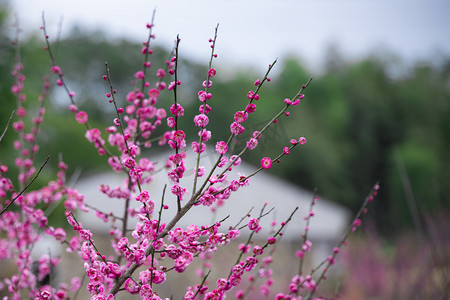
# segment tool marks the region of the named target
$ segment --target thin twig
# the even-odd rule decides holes
[[[311,212],[313,211],[313,207],[315,204],[316,199],[317,195],[317,189],[315,189],[313,194],[313,198],[311,199],[310,206],[307,217],[306,218],[306,223],[302,241],[300,246],[301,248],[303,244],[304,245],[308,237],[308,233],[310,224],[311,216],[312,218]],[[300,277],[302,274],[303,265],[304,261],[304,258],[300,258],[299,262],[298,273],[297,273]]]
[[[3,138],[6,133],[10,123],[14,115],[15,111],[15,109],[13,109],[13,110],[8,121],[4,130],[1,136],[0,137],[0,142],[1,142]]]
[[[350,234],[356,229],[355,225],[355,221],[360,219],[363,213],[365,213],[368,203],[372,201],[377,194],[379,189],[379,185],[378,181],[377,181],[364,201],[359,210],[356,214],[351,224],[348,228],[342,239],[338,243],[335,248],[341,248],[345,243]],[[311,299],[313,295],[317,290],[320,283],[324,278],[326,273],[339,252],[340,251],[334,251],[331,255],[320,264],[321,265],[326,264],[322,271],[318,278],[317,278],[315,287],[310,291],[304,299],[307,300]],[[311,274],[320,269],[320,266],[314,270]],[[305,283],[303,281],[301,284]]]
[[[203,286],[203,285],[205,282],[211,271],[210,269],[207,274],[203,277],[203,279],[198,288],[198,289],[195,294],[193,298],[194,300],[195,298],[200,291],[200,290]]]
[[[76,291],[74,295],[73,300],[76,300],[80,291],[83,286],[83,284],[85,280],[86,276],[86,272],[83,272],[83,277],[82,277],[80,286]]]
[[[258,139],[268,127],[272,125],[276,119],[286,111],[289,106],[286,104],[280,111],[277,115],[276,115],[260,130],[258,134],[255,138]],[[235,160],[230,160],[229,164],[224,169],[218,176],[219,179],[236,161],[240,157],[248,150],[248,147],[244,146],[240,153],[233,159]],[[302,93],[309,85],[313,78],[311,77],[305,85],[304,83],[297,93],[292,99],[297,99]],[[263,81],[259,85],[255,92],[257,92],[269,73],[269,72],[272,67],[276,62],[276,59],[270,67],[265,76]],[[244,180],[251,177],[255,175],[263,169],[261,167],[255,171],[255,172],[243,179]],[[286,154],[282,153],[277,157],[274,161],[280,158]],[[291,150],[297,144],[293,144],[289,149]]]
[[[409,177],[401,154],[397,148],[395,155],[395,160],[400,176],[407,204],[412,217],[414,228],[419,240],[422,240],[425,235],[425,231],[422,225],[420,214],[418,209],[414,195]]]
[[[50,155],[48,155],[45,161],[37,173],[33,178],[22,190],[5,208],[0,212],[0,216],[14,203],[16,199],[22,195],[25,191],[34,181],[39,175],[43,168],[47,163],[50,157]]]
[[[212,63],[214,56],[216,40],[217,40],[217,36],[218,28],[219,24],[218,23],[215,29],[214,39],[212,40],[211,51],[211,52],[208,69],[207,76],[206,84],[204,88],[205,93],[208,93],[210,78],[211,80],[211,75],[209,71],[212,67]],[[192,194],[195,194],[197,185],[198,173],[199,166],[200,162],[200,157],[201,151],[199,150],[197,154],[196,165],[195,174],[193,182]],[[199,144],[200,149],[203,142],[202,134],[199,134],[198,144]],[[203,106],[204,105],[205,111],[204,109],[205,115],[207,114],[206,109],[207,98],[206,96]],[[201,131],[202,130],[203,130],[207,127],[202,127]]]
[[[245,218],[249,217],[251,213],[251,212],[254,208],[254,205],[241,219],[232,229],[234,230],[235,229],[241,224],[239,223],[242,223]]]

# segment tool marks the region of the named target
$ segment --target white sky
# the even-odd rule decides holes
[[[207,41],[213,34],[216,24],[220,22],[217,51],[221,59],[217,60],[218,65],[235,65],[251,66],[261,71],[277,57],[282,57],[287,53],[293,53],[301,57],[308,67],[319,67],[328,45],[337,44],[340,50],[349,58],[361,57],[378,49],[388,49],[401,56],[408,61],[444,55],[450,58],[450,1],[444,0],[297,0],[225,0],[221,1],[187,0],[52,0],[10,0],[13,11],[18,14],[22,28],[27,32],[38,29],[41,24],[41,13],[45,11],[47,26],[50,33],[56,34],[59,20],[63,17],[63,33],[68,33],[70,28],[76,24],[92,29],[103,29],[113,39],[118,36],[127,37],[137,42],[144,41],[147,32],[145,26],[150,19],[154,8],[156,7],[155,33],[158,43],[171,47],[177,34],[181,37],[181,53],[203,63],[208,61],[210,48]]]

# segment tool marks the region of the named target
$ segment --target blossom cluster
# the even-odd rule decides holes
[[[85,271],[86,281],[83,285],[93,299],[112,299],[119,293],[138,295],[143,299],[162,299],[158,294],[158,287],[167,281],[166,274],[172,270],[182,276],[195,260],[203,260],[206,267],[211,269],[210,258],[221,247],[235,247],[232,241],[237,240],[242,230],[247,230],[251,237],[244,243],[240,243],[236,250],[238,257],[235,263],[231,262],[228,275],[224,274],[215,283],[210,283],[204,270],[198,269],[200,283],[186,288],[184,299],[224,299],[229,291],[236,288],[235,298],[242,299],[248,294],[241,288],[246,275],[252,284],[256,283],[255,270],[264,281],[259,290],[264,297],[270,294],[274,279],[271,267],[273,249],[297,209],[277,227],[275,222],[269,237],[262,244],[251,240],[261,229],[260,219],[268,215],[265,204],[259,215],[246,214],[238,224],[224,227],[225,219],[200,226],[193,224],[184,228],[177,226],[179,220],[190,210],[195,210],[197,206],[220,207],[238,190],[251,184],[251,176],[270,168],[292,152],[293,148],[306,143],[305,137],[290,139],[277,156],[261,158],[261,164],[252,174],[233,177],[231,170],[240,166],[243,154],[258,147],[261,138],[269,127],[276,126],[281,117],[288,117],[292,109],[300,103],[311,80],[304,84],[295,96],[280,101],[280,111],[261,129],[253,132],[240,151],[230,151],[232,141],[245,132],[249,120],[264,101],[259,89],[272,80],[268,76],[275,62],[244,96],[246,100],[241,109],[235,112],[227,129],[229,135],[228,139],[215,140],[215,136],[208,128],[212,108],[214,79],[218,72],[211,64],[216,57],[217,27],[214,37],[210,39],[211,57],[205,80],[196,96],[200,103],[193,121],[198,130],[197,137],[188,137],[178,121],[184,116],[184,109],[177,96],[177,90],[183,82],[178,78],[178,36],[173,54],[164,67],[153,71],[150,57],[154,51],[151,47],[153,24],[146,24],[150,34],[141,51],[143,68],[134,74],[133,89],[127,93],[123,102],[116,98],[117,92],[113,86],[108,66],[103,79],[108,85],[105,95],[105,105],[114,105],[115,115],[105,129],[91,127],[88,113],[78,107],[75,101],[76,93],[69,90],[60,66],[56,63],[44,23],[45,48],[51,59],[50,78],[46,78],[37,117],[32,120],[33,127],[27,131],[25,120],[27,111],[23,104],[26,98],[22,91],[25,78],[21,72],[23,67],[18,61],[12,73],[16,80],[11,90],[18,100],[18,107],[15,114],[18,119],[12,125],[19,138],[13,143],[18,155],[14,163],[19,169],[18,188],[8,176],[8,166],[0,163],[0,251],[1,259],[11,259],[16,263],[17,273],[6,279],[0,288],[6,287],[12,299],[21,299],[27,292],[27,297],[38,299],[69,299],[71,292],[78,292],[83,283],[77,276],[72,279],[70,285],[62,283],[57,286],[40,284],[60,262],[59,258],[43,255],[37,259],[31,256],[30,249],[46,234],[65,246],[67,251],[78,254]],[[34,154],[40,149],[35,142],[45,112],[44,103],[51,82],[66,91],[70,101],[68,108],[77,123],[86,128],[85,137],[106,160],[112,171],[124,175],[124,184],[119,186],[101,185],[98,190],[111,199],[121,199],[126,205],[121,217],[87,206],[83,195],[66,184],[65,173],[68,167],[61,160],[56,179],[38,190],[28,191],[28,186],[39,174],[45,164],[37,171]],[[144,185],[150,182],[157,171],[156,164],[142,150],[153,147],[156,140],[158,146],[169,148],[171,153],[163,164],[170,182],[168,196],[164,186],[161,207],[155,207],[154,191],[145,189]],[[95,245],[95,233],[78,221],[76,215],[94,209],[96,216],[105,222],[111,221],[111,245],[115,255],[105,256]],[[286,287],[289,291],[277,294],[276,299],[302,299],[303,291],[313,294],[326,271],[315,280],[311,274],[303,276],[301,268]],[[72,230],[52,227],[44,211],[53,203],[62,203],[66,211],[65,217]],[[201,153],[205,151],[208,143],[214,145],[218,156],[214,166],[209,169],[202,165]],[[192,188],[186,186],[186,161],[189,145],[196,160]],[[300,262],[311,249],[312,243],[307,238],[308,222],[301,247],[296,257]],[[159,106],[160,94],[173,92],[174,102],[167,111]],[[176,212],[170,219],[162,218],[162,212],[170,206],[176,207]],[[338,245],[326,261],[330,267],[342,244]],[[362,223],[358,215],[350,229],[354,230]],[[131,202],[139,204],[139,209],[128,209]],[[163,134],[154,138],[157,128],[163,128]],[[130,231],[130,217],[137,220]],[[37,272],[33,272],[33,262],[38,264]],[[314,214],[311,208],[307,223]]]

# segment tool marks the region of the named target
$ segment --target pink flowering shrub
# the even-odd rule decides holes
[[[186,288],[184,299],[224,299],[226,295],[240,299],[246,298],[256,283],[255,273],[264,281],[259,286],[259,293],[264,296],[271,294],[277,299],[311,299],[350,233],[362,224],[360,217],[366,210],[366,206],[376,194],[378,189],[376,185],[344,237],[324,261],[309,273],[303,271],[303,260],[313,246],[308,237],[309,221],[314,215],[313,209],[317,196],[312,200],[300,249],[291,257],[299,263],[298,273],[292,274],[292,282],[286,282],[284,291],[272,291],[272,285],[276,279],[271,268],[273,251],[285,228],[296,213],[296,208],[263,242],[254,242],[254,237],[261,229],[260,220],[270,212],[264,204],[259,214],[243,214],[241,223],[224,226],[224,220],[209,224],[206,217],[203,226],[191,225],[185,228],[177,226],[179,220],[190,210],[200,205],[209,207],[226,201],[238,190],[251,184],[251,177],[281,161],[285,155],[290,155],[295,147],[306,144],[305,137],[295,138],[280,147],[280,154],[261,158],[261,166],[248,176],[231,177],[229,172],[240,165],[242,155],[258,147],[258,140],[283,117],[288,117],[291,109],[297,109],[311,80],[300,86],[298,93],[290,99],[280,100],[280,109],[267,124],[241,145],[241,150],[231,153],[229,145],[246,130],[246,122],[264,101],[257,92],[270,81],[269,73],[276,62],[270,65],[265,75],[255,81],[254,86],[243,98],[247,98],[240,109],[230,119],[228,139],[215,140],[212,132],[207,129],[209,121],[208,113],[213,109],[213,78],[219,74],[212,66],[216,53],[217,28],[214,38],[210,39],[211,56],[202,89],[198,91],[199,111],[193,121],[199,132],[190,144],[178,121],[184,116],[184,109],[177,96],[177,89],[183,82],[178,76],[178,36],[172,58],[166,61],[165,69],[151,70],[152,23],[147,25],[150,32],[141,52],[143,60],[142,69],[134,73],[135,83],[123,101],[117,98],[108,65],[103,79],[108,87],[105,93],[105,105],[113,105],[116,113],[104,129],[91,127],[88,113],[78,109],[75,92],[71,91],[62,71],[55,60],[44,23],[45,48],[51,58],[50,77],[44,84],[37,116],[32,121],[32,128],[26,126],[25,96],[22,92],[25,79],[21,72],[23,67],[18,60],[12,74],[16,80],[11,90],[19,101],[12,126],[17,135],[15,166],[19,169],[18,186],[13,185],[6,165],[11,159],[0,163],[0,259],[14,261],[16,272],[1,283],[0,288],[8,292],[7,299],[70,299],[82,288],[87,290],[93,299],[112,299],[118,294],[138,295],[143,299],[162,299],[158,292],[158,285],[168,284],[166,273],[175,272],[181,277],[195,260],[204,260],[239,237],[241,231],[249,230],[249,238],[235,249],[237,260],[229,262],[228,268],[216,282],[209,281],[209,273],[199,272],[198,284]],[[113,225],[111,229],[111,246],[115,254],[106,256],[96,245],[96,234],[77,220],[77,215],[92,209],[86,205],[83,193],[67,186],[65,175],[68,166],[61,161],[55,179],[39,189],[32,191],[29,187],[45,165],[34,160],[39,148],[35,141],[45,113],[44,102],[51,84],[65,90],[69,99],[68,108],[74,116],[76,126],[85,126],[85,137],[105,159],[112,171],[123,175],[125,185],[118,187],[102,185],[99,190],[113,200],[121,199],[125,204],[120,226]],[[37,259],[32,256],[32,249],[44,236],[48,236],[64,245],[67,251],[78,255],[85,272],[84,280],[75,276],[70,283],[60,283],[56,286],[41,283],[60,262],[60,258],[44,255]],[[154,192],[143,188],[157,171],[155,162],[142,150],[157,146],[172,149],[164,165],[172,185],[161,187],[163,194],[161,206],[156,207],[153,196]],[[53,203],[64,205],[66,218],[72,229],[54,228],[44,212]],[[200,154],[206,150],[206,143],[214,144],[219,158],[211,169],[203,167]],[[181,179],[185,178],[187,150],[191,146],[196,162],[193,179],[189,186]],[[173,103],[168,111],[158,106],[159,97],[164,92],[173,94]],[[162,217],[162,211],[170,206],[177,207],[175,215]],[[113,217],[98,209],[95,215],[106,222]],[[130,203],[136,201],[141,207],[136,211],[129,210]],[[153,134],[158,127],[166,131],[156,139]],[[129,231],[131,217],[137,219],[136,225]],[[152,72],[155,76],[151,82]]]

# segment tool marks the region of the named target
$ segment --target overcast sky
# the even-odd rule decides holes
[[[71,27],[76,24],[91,29],[100,29],[106,32],[111,39],[118,37],[127,37],[137,42],[144,41],[147,32],[145,25],[151,18],[153,9],[156,7],[155,33],[160,44],[172,47],[176,35],[180,33],[182,53],[200,62],[207,62],[209,50],[208,40],[213,34],[216,24],[220,22],[217,51],[221,59],[216,62],[219,64],[249,66],[262,70],[277,57],[282,57],[287,53],[296,55],[302,58],[306,65],[313,68],[319,66],[329,45],[338,45],[339,49],[349,58],[357,58],[380,49],[387,49],[401,56],[408,62],[439,55],[450,56],[450,0],[316,0],[312,1],[290,0],[237,0],[215,1],[178,0],[174,1],[162,0],[43,0],[36,1],[24,0],[11,0],[11,5],[14,12],[18,14],[22,28],[27,32],[38,29],[41,24],[41,13],[45,11],[49,33],[56,33],[59,21],[63,16],[63,33],[68,34]]]

